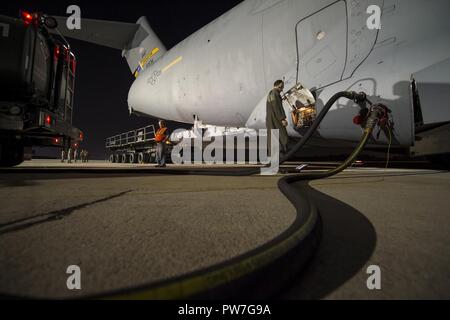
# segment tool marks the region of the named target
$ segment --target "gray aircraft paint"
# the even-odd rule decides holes
[[[334,93],[344,90],[365,91],[373,102],[384,102],[393,112],[395,141],[401,146],[408,147],[414,143],[414,125],[410,83],[413,75],[417,77],[419,93],[427,97],[422,101],[423,117],[429,121],[449,121],[448,103],[437,109],[432,98],[437,92],[449,97],[450,87],[450,74],[442,71],[450,67],[450,21],[447,16],[450,11],[450,2],[446,0],[350,0],[346,1],[314,0],[247,0],[198,31],[167,52],[146,22],[142,17],[137,25],[118,23],[112,27],[123,30],[123,37],[131,38],[122,49],[133,72],[141,59],[158,45],[161,49],[140,74],[130,89],[128,100],[130,110],[144,113],[155,117],[183,122],[192,123],[194,114],[206,124],[255,128],[265,128],[265,102],[267,94],[276,79],[286,79],[286,89],[293,87],[297,80],[309,88],[317,88],[317,108],[319,112],[324,104]],[[351,122],[359,110],[356,104],[339,101],[320,126],[319,134],[323,139],[355,141],[361,137],[361,129]],[[382,9],[381,30],[368,30],[366,22],[369,17],[366,11],[368,5],[379,5]],[[290,125],[289,136],[301,137]],[[77,37],[106,45],[104,39],[95,41],[84,36]],[[318,32],[324,32],[325,36],[321,41],[317,39]],[[136,31],[138,27],[148,32],[140,35]],[[380,142],[387,142],[387,137],[381,136]],[[287,115],[291,109],[285,105]],[[70,32],[62,32],[70,37]]]

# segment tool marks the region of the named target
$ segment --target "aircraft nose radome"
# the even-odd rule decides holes
[[[162,118],[166,117],[164,110],[161,105],[157,102],[158,98],[158,92],[152,86],[148,85],[146,80],[143,75],[136,79],[130,89],[128,96],[128,102],[129,108],[142,113],[152,116]]]
[[[141,109],[140,108],[139,102],[140,100],[139,94],[141,90],[138,88],[142,85],[140,85],[138,79],[136,79],[130,88],[128,95],[128,101],[129,107],[134,109],[135,110]]]

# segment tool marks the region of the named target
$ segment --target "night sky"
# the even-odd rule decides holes
[[[82,147],[89,150],[91,158],[105,159],[105,150],[104,145],[107,137],[151,124],[156,124],[157,120],[152,118],[145,118],[129,115],[127,103],[128,91],[134,79],[125,60],[121,56],[121,51],[69,39],[73,50],[77,58],[77,76],[75,92],[74,113],[74,125],[82,130],[85,136],[85,141]],[[82,18],[128,22],[135,23],[139,17],[146,16],[150,25],[165,45],[169,49],[193,33],[241,2],[243,0],[226,0],[214,1],[208,0],[184,1],[180,0],[164,1],[91,1],[40,1],[36,0],[30,1],[10,0],[2,3],[0,14],[17,17],[20,9],[33,12],[40,11],[51,15],[66,16],[66,10],[69,5],[75,4],[80,6]],[[170,128],[183,127],[190,128],[184,124],[169,123]]]

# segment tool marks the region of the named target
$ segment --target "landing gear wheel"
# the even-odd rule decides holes
[[[129,162],[130,164],[134,164],[136,161],[136,155],[133,153],[129,155]]]
[[[143,153],[139,153],[138,156],[138,163],[140,164],[144,164],[144,162],[145,158]]]
[[[115,154],[117,155],[114,155],[115,159],[115,163],[120,163],[121,159],[120,155],[119,154]]]
[[[127,163],[128,162],[127,159],[128,161],[127,157],[128,158],[127,154],[122,154],[121,158],[121,162],[123,163]]]
[[[115,163],[116,162],[115,159],[115,155],[110,155],[109,162],[111,163]]]

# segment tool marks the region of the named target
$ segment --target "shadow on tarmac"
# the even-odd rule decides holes
[[[302,190],[306,191],[308,195],[318,208],[323,221],[323,230],[322,241],[315,256],[303,273],[293,284],[278,297],[282,299],[293,299],[305,300],[320,299],[325,297],[350,279],[363,268],[372,255],[376,247],[377,239],[376,230],[369,220],[360,212],[352,207],[312,188],[303,186]]]
[[[104,202],[120,197],[129,193],[134,190],[131,190],[123,192],[90,202],[67,208],[46,213],[44,213],[21,219],[0,224],[0,236],[5,234],[14,232],[30,228],[41,224],[46,223],[57,221],[69,216],[76,211],[92,205]]]

